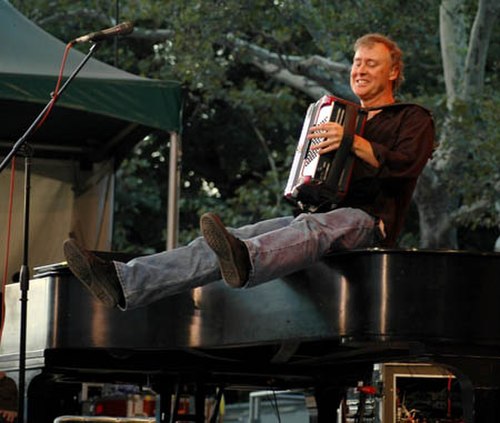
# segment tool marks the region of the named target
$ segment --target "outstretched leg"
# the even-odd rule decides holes
[[[217,256],[222,274],[229,286],[250,287],[291,273],[311,265],[332,251],[366,247],[371,246],[380,238],[378,220],[360,209],[342,208],[325,213],[311,214],[301,214],[286,226],[249,238],[240,240],[228,231],[217,216],[210,213],[203,215],[200,222],[202,232],[208,245]]]
[[[126,263],[115,261],[111,262],[100,259],[73,240],[65,241],[64,248],[66,259],[71,270],[83,283],[98,300],[111,307],[118,306],[122,309],[133,308],[146,305],[165,297],[172,295],[221,279],[216,256],[200,236],[186,246],[156,254],[138,257]],[[247,225],[237,229],[229,229],[238,237],[244,239],[251,237],[286,226],[292,221],[292,216],[266,220],[252,225]]]

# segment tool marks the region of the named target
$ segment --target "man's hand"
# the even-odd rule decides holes
[[[17,417],[17,411],[0,410],[0,415],[4,420],[5,422],[9,423],[13,423]]]
[[[307,136],[308,139],[321,138],[321,142],[311,145],[311,150],[318,150],[319,154],[329,153],[338,149],[344,135],[344,130],[343,126],[335,122],[327,122],[322,124],[313,126],[311,127]],[[355,134],[353,142],[352,150],[355,155],[372,166],[378,168],[380,164],[374,155],[374,153],[370,142],[364,138]]]
[[[321,142],[315,144],[311,146],[311,149],[318,150],[319,154],[329,153],[338,149],[342,140],[344,133],[344,128],[339,124],[335,122],[328,122],[313,126],[310,128],[309,133],[307,137],[308,139],[321,138]]]

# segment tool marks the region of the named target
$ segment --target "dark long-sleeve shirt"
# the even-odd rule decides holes
[[[395,104],[384,108],[367,122],[362,136],[370,141],[375,155],[380,164],[380,168],[375,168],[359,159],[355,162],[348,194],[340,206],[361,208],[374,216],[379,217],[384,223],[386,236],[383,246],[393,246],[402,228],[418,178],[433,151],[435,139],[434,125],[431,114],[425,109],[416,105],[402,104]]]

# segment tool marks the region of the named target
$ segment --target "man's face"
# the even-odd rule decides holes
[[[352,90],[360,99],[364,105],[377,105],[386,103],[392,99],[393,91],[392,85],[398,74],[398,70],[393,66],[388,48],[384,44],[378,43],[368,46],[360,46],[356,51],[354,55],[350,81]]]

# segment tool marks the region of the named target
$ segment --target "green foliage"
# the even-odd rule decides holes
[[[350,2],[307,2],[281,1],[258,1],[250,2],[226,1],[223,8],[205,2],[185,1],[183,10],[169,13],[176,18],[169,23],[174,35],[162,53],[169,57],[168,67],[173,64],[174,76],[185,83],[188,91],[184,125],[183,181],[188,182],[189,188],[183,188],[181,207],[181,243],[198,234],[198,216],[205,210],[217,211],[228,225],[235,226],[289,212],[291,208],[281,200],[281,195],[307,104],[312,100],[269,78],[250,65],[244,51],[232,51],[225,46],[226,34],[235,35],[277,53],[303,55],[320,54],[349,64],[352,53],[352,43],[356,36],[373,31],[385,32],[395,36],[417,32],[417,37],[404,37],[402,43],[423,45],[409,59],[418,65],[416,73],[408,72],[406,89],[415,94],[440,84],[439,72],[431,72],[431,78],[423,79],[421,75],[440,68],[437,38],[437,8],[434,2],[421,2],[426,9],[432,8],[436,13],[426,13],[416,26],[414,18],[416,5],[406,2],[391,2],[381,10],[371,2],[362,2],[361,9]],[[219,197],[208,197],[199,193],[203,182],[216,186]],[[265,147],[259,142],[257,133],[264,134]],[[274,158],[276,169],[270,169],[269,157]],[[391,18],[398,8],[398,19]]]
[[[185,88],[183,136],[181,210],[181,238],[182,244],[198,234],[198,216],[205,210],[220,212],[224,221],[233,226],[290,212],[281,195],[307,104],[313,100],[271,78],[252,65],[252,59],[244,49],[233,49],[226,43],[229,34],[281,55],[322,56],[343,63],[350,63],[353,42],[358,36],[368,32],[382,32],[397,40],[405,53],[406,81],[403,87],[403,100],[417,100],[433,111],[439,127],[444,118],[445,102],[439,41],[438,18],[439,2],[434,0],[386,0],[382,2],[363,0],[338,0],[329,2],[322,0],[227,0],[223,1],[175,0],[164,2],[149,0],[90,1],[86,0],[12,0],[13,4],[45,29],[63,40],[115,24],[117,20],[133,20],[137,28],[150,31],[162,30],[168,33],[163,41],[156,37],[128,38],[105,44],[97,53],[97,58],[143,76],[181,81]],[[117,249],[149,252],[164,249],[166,205],[168,145],[163,138],[153,137],[144,141],[122,165],[118,173],[115,241]],[[480,130],[469,130],[467,138],[471,158],[450,174],[450,186],[465,173],[478,176],[461,184],[461,197],[464,205],[471,204],[489,189],[488,178],[498,160],[498,130],[494,124],[499,101],[489,96],[480,107],[481,115],[463,121],[465,131],[479,123]],[[499,49],[500,31],[497,26],[491,45],[486,80],[489,87],[498,87]],[[412,245],[417,237],[413,215],[404,243]],[[479,220],[493,224],[496,218],[490,213]],[[475,2],[471,2],[470,17],[475,11]]]
[[[500,202],[500,175],[499,171],[500,155],[500,130],[495,120],[500,106],[500,96],[496,94],[469,104],[463,104],[455,106],[453,123],[462,138],[456,142],[457,148],[465,150],[463,158],[447,176],[449,190],[460,196],[460,208],[456,214],[456,224],[474,229],[479,227],[488,228],[500,227],[500,214],[498,209]]]
[[[115,203],[115,219],[118,223],[115,227],[113,243],[113,248],[118,251],[151,253],[165,248],[165,236],[164,229],[166,216],[165,191],[165,183],[167,179],[165,162],[169,159],[164,150],[165,139],[156,137],[149,137],[135,148],[133,154],[123,162],[117,173],[117,185]]]

